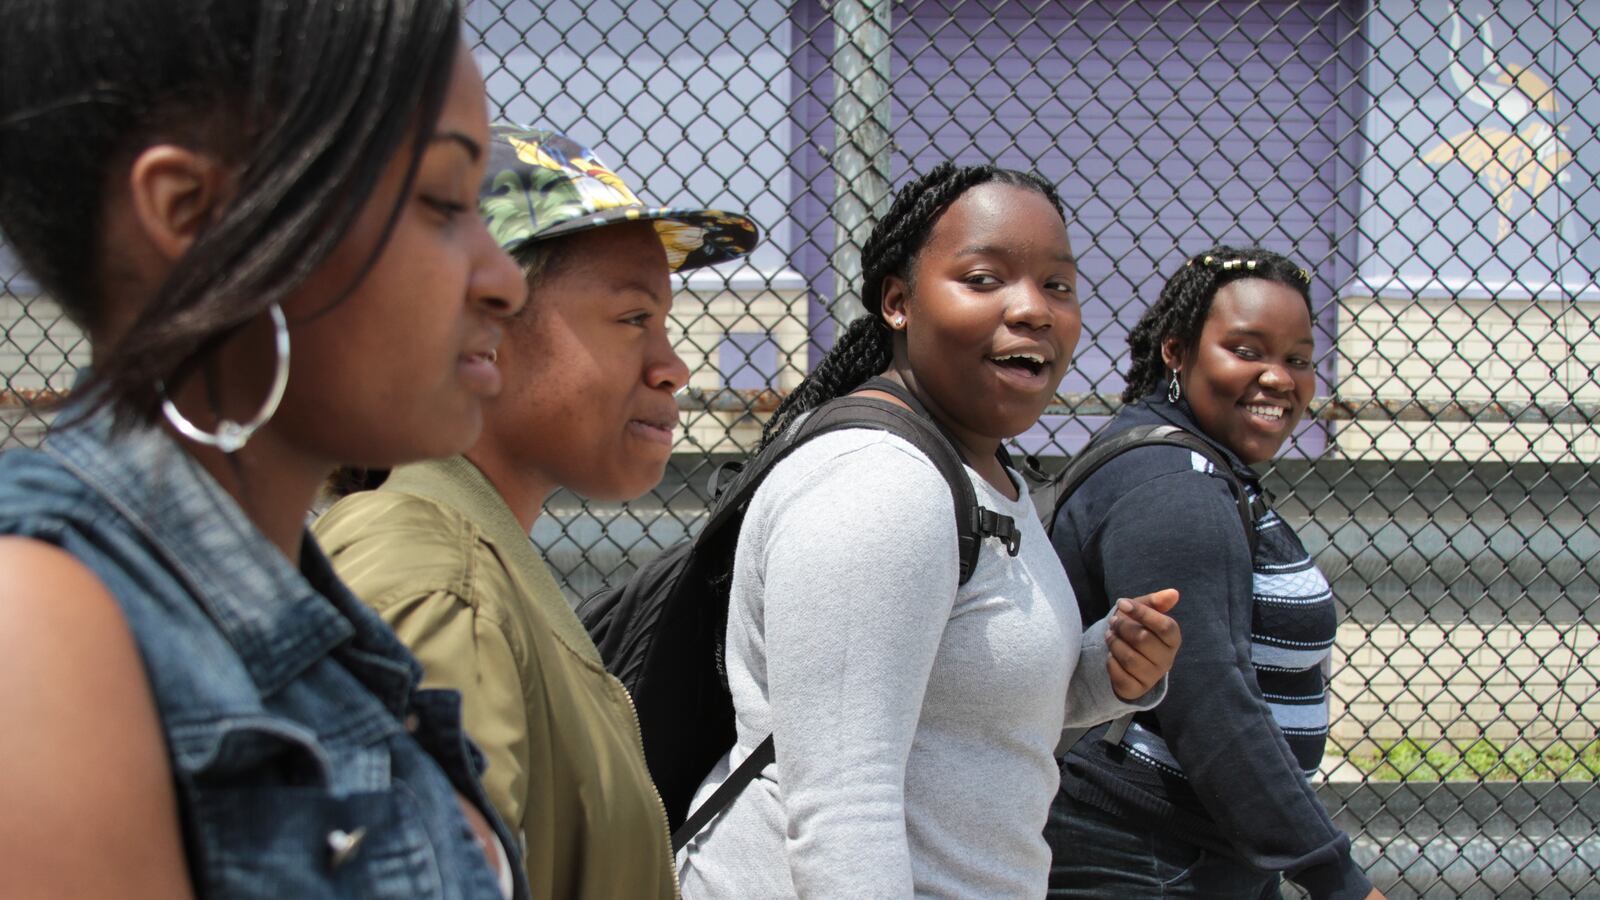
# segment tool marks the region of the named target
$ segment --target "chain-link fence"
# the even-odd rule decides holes
[[[472,0],[467,27],[498,117],[555,127],[598,149],[650,202],[746,210],[764,227],[764,244],[743,266],[697,273],[682,284],[674,315],[693,382],[680,401],[685,429],[667,481],[651,496],[622,508],[557,496],[533,533],[574,596],[588,593],[698,526],[710,467],[753,446],[763,420],[854,314],[861,242],[896,184],[946,158],[1036,170],[1061,188],[1080,265],[1085,334],[1056,406],[1018,444],[1046,455],[1075,452],[1119,405],[1126,333],[1183,257],[1214,243],[1260,243],[1301,260],[1313,273],[1320,391],[1311,417],[1267,475],[1278,509],[1302,534],[1342,605],[1323,796],[1356,841],[1358,858],[1390,896],[1600,896],[1600,698],[1597,694],[1597,506],[1600,223],[1600,0],[1023,2],[940,0]],[[43,423],[22,401],[67,386],[86,351],[77,333],[2,256],[0,441],[34,443]]]

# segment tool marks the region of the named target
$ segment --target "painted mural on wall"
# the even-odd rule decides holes
[[[1494,49],[1498,44],[1492,25],[1484,16],[1476,19],[1475,34],[1468,31],[1464,15],[1453,9],[1448,32],[1453,59],[1448,68],[1448,80],[1458,96],[1458,108],[1479,120],[1422,155],[1425,162],[1438,169],[1455,160],[1469,168],[1494,197],[1499,212],[1496,242],[1505,240],[1513,232],[1513,222],[1538,205],[1539,198],[1555,181],[1570,182],[1572,153],[1565,139],[1572,126],[1559,123],[1564,109],[1548,78],[1536,65],[1500,60]],[[1469,68],[1466,45],[1474,36],[1480,44],[1475,65]]]
[[[1363,130],[1374,149],[1364,166],[1363,262],[1358,294],[1598,300],[1600,190],[1595,187],[1600,158],[1594,138],[1597,107],[1593,74],[1600,59],[1593,37],[1600,18],[1600,2],[1477,2],[1381,3],[1369,21],[1369,37],[1378,49],[1366,68],[1373,99]]]

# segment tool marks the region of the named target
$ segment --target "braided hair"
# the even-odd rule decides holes
[[[898,191],[884,217],[877,222],[863,248],[862,303],[868,313],[850,324],[814,370],[784,400],[764,428],[761,445],[766,446],[805,412],[846,394],[870,378],[887,371],[893,359],[892,333],[881,317],[884,280],[892,276],[901,278],[913,292],[916,262],[938,218],[966,191],[980,184],[995,183],[1031,189],[1048,199],[1065,222],[1062,201],[1052,185],[1036,174],[983,165],[960,167],[947,160]]]
[[[1131,363],[1122,397],[1124,402],[1134,402],[1154,392],[1168,375],[1161,348],[1166,339],[1177,338],[1186,349],[1195,347],[1216,295],[1225,284],[1247,278],[1261,278],[1293,288],[1311,309],[1309,273],[1284,256],[1256,246],[1241,248],[1218,245],[1192,257],[1167,280],[1156,303],[1147,309],[1128,336]]]

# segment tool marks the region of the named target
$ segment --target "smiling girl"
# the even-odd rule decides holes
[[[0,897],[487,898],[527,894],[513,864],[517,844],[488,807],[453,695],[417,690],[417,662],[341,584],[305,530],[305,514],[320,484],[338,464],[390,465],[465,449],[477,436],[500,377],[490,362],[504,321],[524,305],[520,273],[469,208],[483,171],[488,131],[484,90],[453,3],[388,0],[22,0],[8,4],[0,41],[0,230],[31,273],[88,336],[93,363],[41,449],[12,451],[0,460],[0,719]]]
[[[600,501],[634,499],[659,483],[672,451],[679,414],[673,394],[688,381],[688,369],[673,349],[666,322],[673,303],[673,273],[741,257],[755,245],[757,229],[745,216],[708,210],[648,208],[584,146],[550,131],[495,125],[479,205],[495,237],[522,265],[531,294],[527,309],[511,323],[496,357],[506,388],[488,407],[482,437],[460,456],[399,467],[379,489],[348,495],[316,522],[316,533],[343,578],[390,624],[426,666],[425,684],[462,692],[467,729],[490,762],[484,781],[490,797],[524,845],[528,878],[536,896],[580,900],[672,898],[677,891],[666,815],[647,770],[632,702],[620,682],[605,671],[594,646],[528,536],[546,500],[561,487]]]
[[[1088,618],[1115,599],[1159,587],[1177,587],[1184,601],[1173,613],[1185,635],[1165,701],[1139,715],[1116,747],[1092,732],[1062,760],[1062,786],[1047,833],[1056,854],[1050,897],[1278,897],[1281,872],[1318,898],[1365,898],[1372,887],[1350,856],[1350,841],[1332,822],[1307,779],[1320,765],[1328,727],[1327,666],[1337,624],[1332,590],[1284,519],[1266,507],[1259,477],[1250,466],[1270,460],[1300,424],[1314,393],[1314,344],[1307,272],[1284,257],[1262,249],[1217,246],[1185,262],[1128,337],[1132,359],[1123,409],[1103,433],[1106,437],[1140,425],[1176,425],[1215,447],[1256,504],[1255,542],[1248,541],[1228,478],[1197,453],[1171,446],[1142,447],[1122,454],[1087,479],[1058,512],[1052,537]]]
[[[807,442],[772,468],[751,502],[738,539],[727,627],[727,671],[737,719],[737,743],[701,786],[696,806],[771,733],[777,759],[683,850],[681,872],[686,897],[1023,897],[1043,893],[1050,855],[1040,833],[1059,778],[1051,752],[1064,725],[1095,723],[1153,702],[1178,640],[1171,621],[1146,600],[1083,632],[1067,581],[1017,476],[998,455],[1002,442],[1035,424],[1069,366],[1081,328],[1076,267],[1059,198],[1040,177],[986,166],[958,168],[946,162],[901,190],[865,245],[862,299],[870,315],[856,321],[768,424],[769,439],[820,405],[881,374],[925,409],[956,446],[981,505],[1013,519],[1022,531],[1017,555],[988,539],[971,579],[959,585],[952,492],[931,461],[897,436],[865,429],[842,430]]]

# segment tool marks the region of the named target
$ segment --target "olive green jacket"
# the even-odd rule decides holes
[[[456,689],[463,694],[465,726],[490,763],[483,780],[489,797],[525,849],[525,865],[534,897],[547,898],[670,898],[678,893],[666,817],[644,761],[636,716],[625,688],[604,669],[598,653],[518,521],[485,476],[463,457],[399,467],[381,489],[345,497],[316,521],[312,529],[343,580],[390,625],[425,666],[424,686]]]

